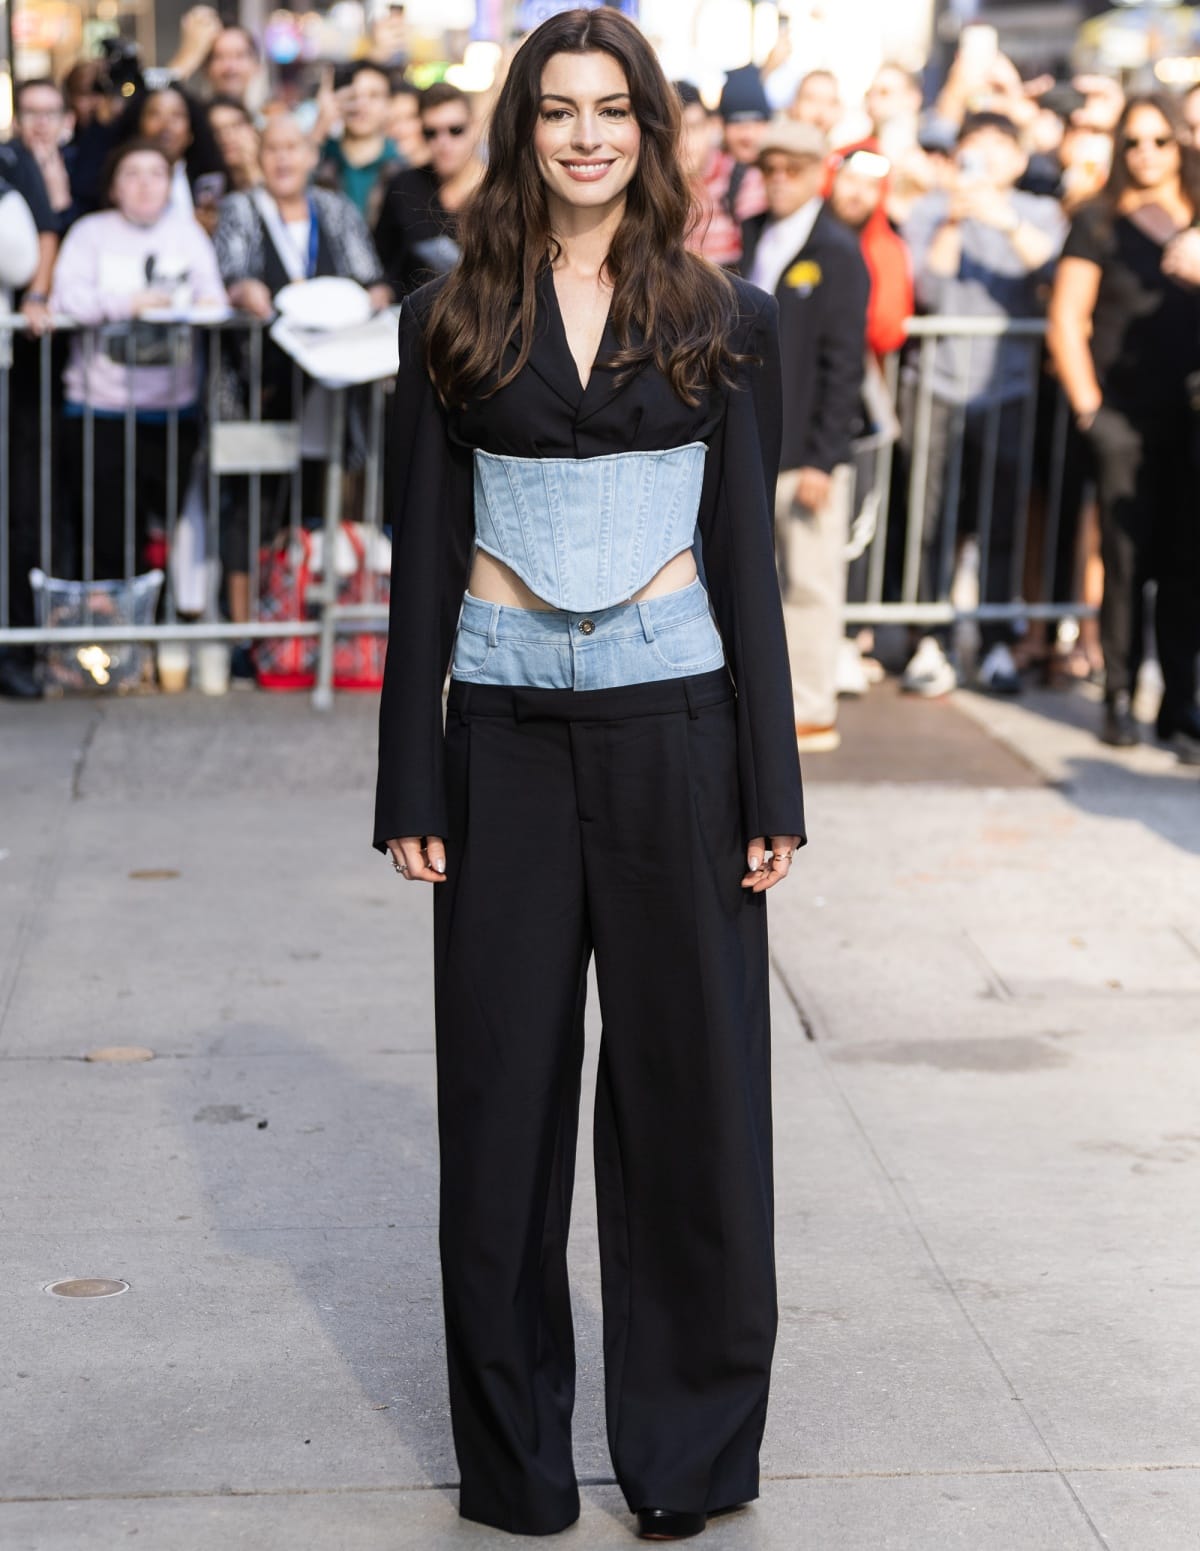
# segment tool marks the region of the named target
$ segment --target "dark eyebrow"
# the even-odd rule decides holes
[[[573,106],[577,105],[574,99],[560,94],[543,93],[540,100],[544,101],[551,100],[563,102]],[[627,91],[622,93],[609,94],[601,98],[596,99],[597,103],[604,103],[613,101],[630,99],[630,95]]]

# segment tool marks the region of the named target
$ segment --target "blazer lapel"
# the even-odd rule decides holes
[[[590,418],[607,406],[628,387],[644,368],[646,363],[619,369],[603,364],[619,351],[620,345],[610,311],[597,355],[586,390],[582,395],[577,419],[580,423]],[[644,333],[635,322],[630,329],[630,345],[636,348],[644,343]],[[566,353],[570,359],[569,347]]]
[[[546,264],[539,273],[536,281],[537,309],[534,335],[527,364],[573,411],[577,410],[583,398],[583,388],[567,342],[554,288],[551,268]],[[517,344],[515,339],[511,348],[515,351]]]

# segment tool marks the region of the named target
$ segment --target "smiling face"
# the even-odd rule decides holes
[[[316,151],[295,120],[287,116],[280,116],[270,121],[262,133],[260,159],[263,177],[268,193],[277,201],[293,201],[303,197],[317,162]]]
[[[183,157],[192,140],[192,133],[187,104],[177,91],[168,89],[153,93],[146,98],[142,113],[141,130],[144,137],[153,140],[161,147],[169,162],[173,164]]]
[[[637,169],[641,132],[633,113],[628,82],[620,63],[608,53],[597,52],[553,54],[542,71],[540,107],[534,137],[534,153],[549,196],[552,212],[556,201],[573,207],[602,208],[622,199]]]
[[[259,63],[249,38],[241,28],[231,27],[221,32],[212,48],[206,68],[208,79],[215,93],[243,101],[257,73]]]

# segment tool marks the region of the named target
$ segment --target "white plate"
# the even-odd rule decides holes
[[[372,312],[371,302],[366,290],[353,280],[330,276],[289,284],[275,296],[275,305],[279,313],[297,328],[324,331],[358,326],[368,321]]]

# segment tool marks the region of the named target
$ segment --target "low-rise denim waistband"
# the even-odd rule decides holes
[[[592,644],[640,638],[652,642],[656,631],[686,623],[709,614],[708,595],[699,577],[684,587],[634,603],[625,603],[589,613],[554,609],[530,610],[490,602],[465,593],[459,627],[487,637],[491,647],[509,641],[538,646],[564,643],[574,639],[585,625],[592,627],[585,632]]]

